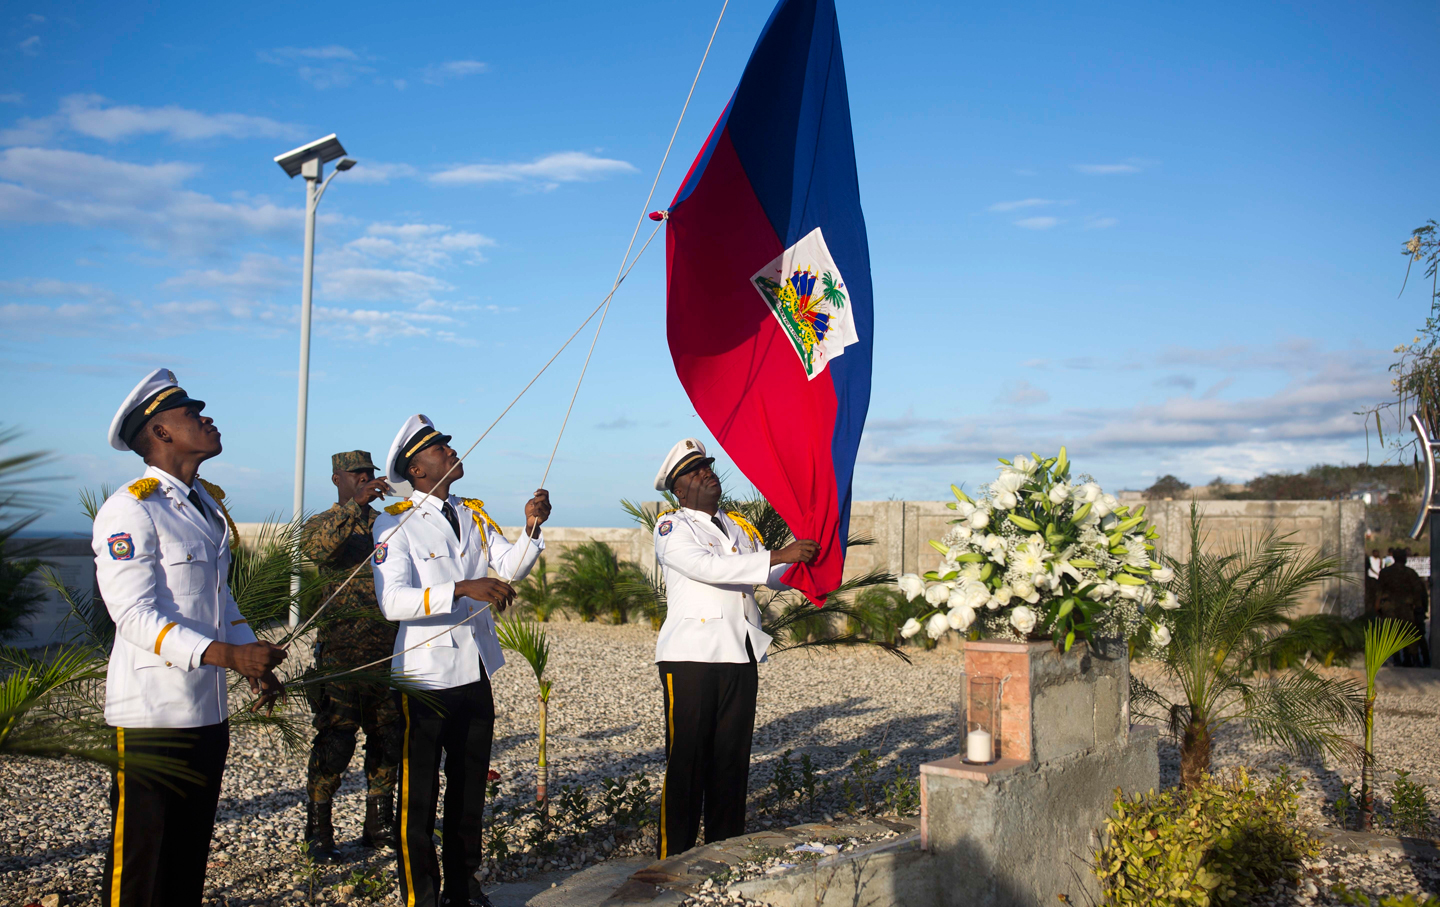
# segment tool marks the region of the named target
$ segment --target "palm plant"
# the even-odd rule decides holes
[[[1362,650],[1364,645],[1365,620],[1346,618],[1337,614],[1319,613],[1286,620],[1287,627],[1277,640],[1268,662],[1254,666],[1261,670],[1285,669],[1312,659],[1328,668],[1338,659],[1345,658]]]
[[[1158,721],[1180,742],[1182,783],[1189,789],[1199,784],[1210,765],[1213,740],[1219,728],[1237,720],[1260,740],[1297,752],[1353,752],[1340,728],[1361,719],[1364,701],[1355,682],[1325,678],[1304,666],[1257,678],[1252,666],[1269,663],[1279,646],[1286,619],[1307,589],[1341,575],[1335,560],[1306,551],[1272,531],[1243,540],[1236,551],[1207,554],[1199,509],[1192,502],[1188,559],[1165,557],[1178,577],[1172,587],[1178,598],[1172,642],[1157,653],[1163,675],[1182,692],[1176,701],[1132,675],[1132,702],[1138,714]]]
[[[512,619],[503,619],[496,622],[496,630],[501,646],[520,655],[531,666],[538,684],[539,723],[536,800],[541,801],[547,800],[548,767],[547,748],[548,704],[552,687],[551,682],[543,677],[548,661],[549,648],[547,635],[538,624]]]
[[[912,601],[896,588],[878,586],[863,589],[855,598],[854,607],[863,617],[859,619],[847,621],[849,632],[865,635],[901,646],[905,641],[901,634],[901,630],[907,619],[918,618],[931,608],[922,596]],[[909,641],[927,649],[935,647],[936,641],[925,634],[920,634]]]
[[[619,559],[615,551],[605,542],[596,540],[583,543],[564,555],[557,580],[553,585],[556,593],[584,622],[593,622],[599,616],[609,616],[615,624],[625,623],[630,613],[642,604],[633,587],[645,579],[638,565]]]
[[[14,551],[12,539],[41,515],[41,508],[47,499],[45,495],[34,490],[38,481],[44,481],[31,473],[33,469],[49,461],[50,454],[37,451],[0,457],[0,639],[11,638],[19,633],[24,622],[38,610],[44,597],[43,591],[33,582],[33,577],[42,565],[42,560],[34,556],[16,557],[6,551]],[[21,436],[19,430],[0,427],[0,448],[12,443]]]
[[[515,586],[517,600],[528,608],[535,618],[542,622],[548,622],[552,614],[563,607],[562,597],[550,581],[545,557],[542,553],[527,578]]]
[[[1374,753],[1373,749],[1374,705],[1377,696],[1376,681],[1379,669],[1392,657],[1420,640],[1420,635],[1414,624],[1408,621],[1387,618],[1373,621],[1365,628],[1364,641],[1366,684],[1363,711],[1364,734],[1359,815],[1360,830],[1369,831],[1373,822],[1373,781]]]
[[[908,663],[909,658],[894,641],[881,631],[884,623],[875,623],[877,612],[873,606],[863,607],[853,600],[860,591],[894,584],[895,576],[876,569],[848,580],[831,593],[823,609],[816,608],[801,594],[792,590],[777,592],[760,602],[763,630],[776,640],[769,654],[799,649],[869,646],[885,649]],[[737,511],[758,531],[764,548],[775,551],[792,541],[794,537],[785,521],[764,497],[753,490],[751,496],[743,499],[724,498],[717,507],[722,512]],[[659,576],[632,583],[629,589],[646,602],[643,606],[657,623],[662,622],[666,609],[663,583]],[[654,532],[659,513],[643,505],[622,498],[621,505],[632,518],[648,531]],[[847,539],[847,548],[874,544],[872,539],[856,534]],[[672,508],[680,506],[672,494],[663,492],[666,502]]]

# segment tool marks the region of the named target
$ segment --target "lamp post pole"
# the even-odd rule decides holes
[[[356,162],[345,156],[345,151],[335,135],[333,134],[274,158],[290,177],[303,176],[306,184],[306,207],[300,326],[300,349],[298,377],[296,446],[292,519],[297,522],[303,517],[308,406],[308,391],[312,305],[316,211],[326,189],[336,175],[354,166]],[[291,579],[290,627],[298,626],[300,617],[300,574],[298,563]],[[322,180],[325,162],[341,158],[330,177]]]

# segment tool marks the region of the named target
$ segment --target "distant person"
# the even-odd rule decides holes
[[[1375,612],[1375,599],[1379,575],[1384,565],[1379,549],[1377,548],[1371,551],[1367,559],[1364,590],[1364,603],[1365,615],[1370,618]]]
[[[1389,548],[1386,555],[1382,560],[1381,565],[1382,569],[1395,563],[1396,548]]]
[[[1424,616],[1428,608],[1429,589],[1425,581],[1407,564],[1409,553],[1407,549],[1392,549],[1394,563],[1381,570],[1377,583],[1376,615],[1381,618],[1390,618],[1411,623],[1423,637]],[[1397,655],[1398,664],[1405,667],[1420,666],[1424,660],[1418,644]]]
[[[338,490],[338,503],[306,521],[302,536],[306,556],[323,570],[349,580],[337,593],[334,586],[325,588],[323,597],[336,596],[332,615],[344,615],[319,629],[315,663],[320,676],[385,659],[393,652],[398,626],[384,619],[377,604],[372,570],[355,568],[368,564],[374,549],[372,530],[379,513],[369,505],[392,491],[383,476],[378,478],[369,452],[356,450],[332,455],[332,481]],[[321,863],[338,861],[332,821],[332,803],[354,751],[358,730],[365,733],[366,808],[360,841],[362,847],[394,846],[394,791],[399,769],[403,731],[399,709],[389,690],[336,680],[310,689],[316,731],[308,762],[306,831],[309,855]]]

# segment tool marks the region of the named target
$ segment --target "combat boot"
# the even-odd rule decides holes
[[[307,818],[305,836],[309,857],[317,863],[335,863],[340,861],[340,854],[335,844],[332,820],[332,804],[328,801],[323,802],[307,801]]]
[[[387,793],[376,796],[368,796],[366,802],[366,812],[360,842],[362,846],[371,848],[378,847],[396,847],[394,824],[394,810],[393,793]]]

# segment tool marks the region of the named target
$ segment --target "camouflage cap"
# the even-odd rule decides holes
[[[332,464],[334,472],[362,470],[366,469],[375,470],[376,468],[372,461],[370,452],[362,450],[356,450],[332,454]]]

